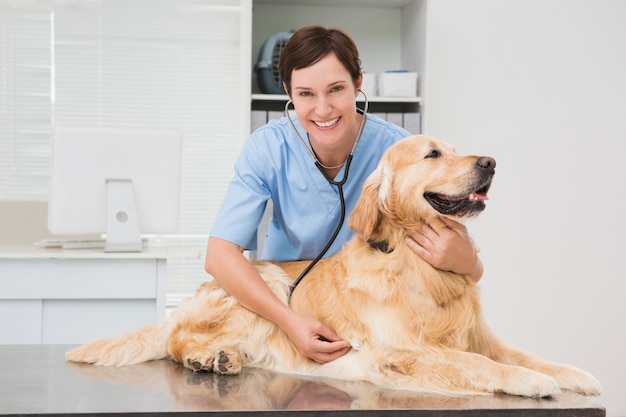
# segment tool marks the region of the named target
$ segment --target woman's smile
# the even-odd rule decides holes
[[[333,126],[337,124],[339,121],[341,117],[338,117],[324,122],[320,121],[313,121],[314,124],[321,128],[328,128]]]

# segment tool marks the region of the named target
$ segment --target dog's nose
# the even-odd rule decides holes
[[[482,156],[484,157],[479,157],[476,162],[477,166],[483,170],[489,173],[493,174],[495,171],[496,162],[494,158],[488,157]]]

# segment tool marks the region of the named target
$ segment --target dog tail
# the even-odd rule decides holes
[[[103,366],[120,366],[136,364],[152,360],[162,359],[168,357],[167,348],[167,339],[169,332],[169,327],[164,319],[158,326],[146,326],[133,333],[127,333],[112,337],[99,340],[85,344],[66,352],[66,359],[70,361],[86,363]]]

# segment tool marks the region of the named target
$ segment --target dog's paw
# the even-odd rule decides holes
[[[242,368],[242,362],[241,357],[235,349],[223,348],[216,353],[198,352],[192,353],[186,356],[183,362],[185,367],[196,372],[199,371],[214,372],[223,375],[234,375],[239,374]]]
[[[195,372],[200,371],[212,372],[213,370],[214,355],[191,355],[184,358],[183,365],[187,368]]]
[[[597,396],[601,394],[601,385],[595,377],[584,371],[575,367],[567,365],[560,369],[554,376],[560,387],[564,389],[573,391],[583,395],[592,396]]]
[[[213,363],[213,371],[220,374],[225,375],[234,375],[239,374],[242,368],[242,362],[241,357],[237,351],[230,349],[225,349],[219,351],[215,357]]]
[[[555,379],[547,375],[535,371],[520,367],[512,367],[511,371],[506,373],[500,381],[499,387],[494,385],[490,391],[535,398],[551,397],[556,395],[561,392],[559,385]],[[491,383],[497,383],[495,380]]]

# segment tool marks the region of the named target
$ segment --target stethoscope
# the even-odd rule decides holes
[[[343,189],[344,185],[347,181],[354,151],[361,137],[366,120],[366,116],[368,109],[368,101],[367,97],[363,91],[359,89],[358,91],[365,97],[364,109],[362,110],[357,107],[356,111],[363,115],[362,117],[352,150],[342,165],[345,165],[344,173],[342,179],[338,181],[330,178],[324,170],[324,166],[318,159],[311,147],[309,147],[304,139],[300,134],[289,114],[289,107],[292,102],[291,98],[285,105],[285,115],[295,132],[300,141],[308,152],[318,169],[330,184],[337,187],[339,195],[341,207],[341,215],[340,220],[332,236],[320,253],[315,257],[290,286],[287,302],[289,306],[291,297],[296,287],[308,273],[328,251],[336,239],[345,220],[346,210],[346,206]],[[338,168],[336,167],[325,167],[327,168]]]

